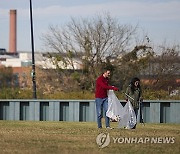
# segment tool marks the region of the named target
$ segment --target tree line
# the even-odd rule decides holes
[[[177,90],[179,89],[180,59],[179,54],[180,49],[178,45],[167,46],[166,44],[159,46],[154,46],[153,43],[146,35],[139,39],[138,32],[138,26],[124,25],[119,23],[117,19],[112,17],[108,14],[104,14],[89,18],[72,18],[70,22],[62,26],[55,26],[51,25],[46,33],[42,35],[41,39],[44,44],[45,50],[49,51],[46,55],[56,67],[56,69],[48,70],[37,68],[37,86],[38,90],[41,94],[41,96],[49,94],[54,94],[60,92],[76,92],[81,91],[83,92],[88,91],[93,93],[95,88],[95,80],[102,72],[102,68],[109,68],[112,72],[110,82],[116,86],[122,91],[127,87],[131,78],[136,76],[142,79],[142,84],[144,91],[166,91],[169,95],[172,90]],[[7,72],[3,72],[0,77],[1,79],[1,87],[13,87],[13,78],[11,78],[11,73]],[[4,78],[7,78],[7,74],[10,78],[8,81],[12,80],[11,84],[4,84]],[[23,89],[31,89],[30,85],[27,84]]]

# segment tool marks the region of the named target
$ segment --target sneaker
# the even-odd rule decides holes
[[[111,130],[115,128],[110,127],[106,127],[106,128]]]

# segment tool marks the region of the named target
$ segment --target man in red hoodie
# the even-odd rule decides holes
[[[110,125],[110,121],[108,117],[107,118],[106,113],[108,109],[108,100],[107,91],[109,90],[113,90],[117,91],[120,90],[116,87],[112,86],[109,85],[108,80],[108,79],[110,75],[110,70],[106,69],[107,70],[104,70],[103,74],[97,78],[96,83],[96,88],[95,97],[97,116],[97,120],[98,128],[102,128],[102,124],[101,120],[103,116],[102,113],[102,108],[104,108],[105,116],[105,120],[106,128],[110,128],[111,129]]]

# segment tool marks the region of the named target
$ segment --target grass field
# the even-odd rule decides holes
[[[149,153],[153,154],[160,153],[162,154],[167,153],[169,154],[180,153],[180,124],[145,124],[145,126],[138,124],[136,130],[132,130],[120,129],[117,128],[117,123],[111,123],[111,126],[116,129],[110,130],[104,129],[98,130],[95,122],[47,122],[43,121],[39,122],[27,121],[0,121],[0,153],[37,153],[41,153],[46,154],[50,153],[54,154],[59,153],[65,154],[63,153],[113,153],[111,154],[120,153]],[[160,139],[159,143],[149,143],[151,142],[143,143],[122,143],[122,140],[114,143],[114,138],[139,138],[143,139],[148,138],[158,138]],[[110,138],[110,144],[103,148],[99,148],[96,142],[96,137],[101,133],[109,134]],[[161,139],[166,137],[173,138],[175,142],[167,143],[162,143]]]

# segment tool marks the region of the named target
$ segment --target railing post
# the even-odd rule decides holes
[[[160,123],[160,102],[151,102],[150,105],[150,122],[153,123]]]
[[[40,119],[40,102],[36,101],[38,102],[34,101],[33,102],[29,102],[29,119],[35,121],[39,121]]]
[[[96,112],[96,108],[95,101],[90,101],[89,104],[89,111],[90,109],[89,116],[89,121],[97,121],[97,120],[96,116],[97,118]]]
[[[72,102],[73,101],[69,102],[69,121],[79,121],[79,109],[80,107],[79,106],[80,102],[76,101]]]
[[[9,102],[9,108],[10,106],[9,115],[10,113],[9,119],[12,120],[20,120],[20,102],[11,102],[13,101]]]
[[[180,108],[180,102],[174,102],[172,103],[171,101],[170,106],[170,123],[180,123],[180,114],[179,116]]]
[[[59,113],[60,109],[60,105],[59,102],[53,101],[52,103],[50,100],[49,105],[49,120],[52,121],[59,121],[60,117],[60,111]]]

